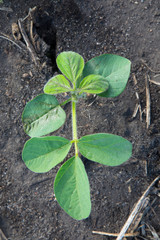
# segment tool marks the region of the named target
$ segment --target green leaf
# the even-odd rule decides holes
[[[115,55],[107,54],[105,54],[100,56],[93,58],[86,63],[83,72],[83,77],[85,77],[91,74],[94,74],[103,76],[109,84],[109,89],[105,92],[104,92],[98,95],[100,96],[105,97],[115,97],[122,93],[124,90],[126,86],[130,73],[131,62],[127,59],[123,57]]]
[[[22,120],[24,127],[25,132],[31,137],[37,137],[45,135],[50,133],[56,130],[61,127],[64,123],[66,118],[66,115],[63,109],[60,107],[58,102],[55,96],[43,94],[40,94],[32,100],[26,104],[22,116]]]
[[[85,92],[95,94],[101,93],[107,90],[109,86],[109,85],[105,78],[99,75],[95,75],[91,74],[92,75],[89,75],[82,80],[79,86],[80,90],[82,89],[84,93]]]
[[[72,145],[70,141],[64,138],[56,136],[46,136],[48,137],[32,138],[25,143],[24,148],[22,154],[22,158],[26,165],[31,171],[39,173],[46,172],[47,172],[62,161],[63,161],[66,156],[68,153]]]
[[[56,60],[57,64],[58,67],[63,74],[73,83],[75,83],[78,78],[81,74],[83,70],[84,66],[84,61],[82,57],[77,53],[70,51],[66,52],[63,52],[59,54]]]
[[[88,135],[81,138],[78,142],[78,147],[81,154],[88,159],[105,165],[112,166],[116,166],[121,164],[126,161],[131,157],[132,151],[132,144],[127,140],[119,136],[111,134],[100,133],[98,134]]]
[[[62,75],[58,75],[54,77],[49,80],[44,87],[44,92],[47,94],[56,94],[60,93],[67,92],[71,91],[71,87],[69,81]]]
[[[56,198],[60,206],[73,218],[79,220],[87,218],[89,216],[91,209],[90,194],[90,190],[88,178],[83,164],[80,158],[78,157],[72,157],[65,163],[62,166],[59,170],[56,176],[54,184],[54,190]]]

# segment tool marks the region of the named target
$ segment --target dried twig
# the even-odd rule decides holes
[[[137,214],[139,210],[144,203],[145,198],[146,198],[149,193],[151,189],[160,178],[160,176],[158,176],[158,177],[153,180],[153,181],[146,190],[141,197],[134,208],[127,220],[120,232],[117,238],[115,239],[118,240],[122,240],[126,232],[131,224],[133,220]]]
[[[154,79],[149,79],[149,81],[155,84],[160,86],[160,74],[156,75],[152,78]]]
[[[160,226],[160,219],[156,212],[155,211],[153,207],[154,204],[159,197],[157,197],[159,196],[155,197],[153,201],[151,203],[147,208],[145,212],[144,211],[144,216],[147,212],[147,211],[151,210],[151,211],[154,215],[155,217],[153,218],[156,218],[157,224],[159,224]]]
[[[23,41],[18,41],[18,45],[16,42],[17,41],[14,41],[21,49],[22,50],[25,52],[26,52],[27,48],[25,44],[26,43],[21,42]],[[11,40],[12,41],[13,41],[10,37],[10,36],[5,33],[1,32],[0,33],[1,35]]]
[[[90,106],[96,101],[96,97],[95,96],[93,100],[89,105],[88,103],[88,108]]]
[[[148,229],[151,233],[153,237],[152,239],[155,240],[160,240],[160,239],[157,233],[153,227],[151,225],[147,224],[145,225],[149,228]]]
[[[33,32],[33,20],[31,20],[30,23],[30,37],[32,44],[36,50],[36,53],[38,51],[39,53],[40,50],[36,48],[38,47],[37,44],[40,43],[36,40],[39,38],[37,34],[36,33],[34,37]]]
[[[135,93],[137,100],[138,103],[136,105],[133,113],[132,118],[135,118],[138,112],[138,109],[140,114],[140,119],[142,122],[142,111],[140,101],[139,95],[137,91]],[[133,76],[133,79],[135,87],[137,88],[137,80],[135,74],[131,75]]]
[[[144,212],[148,205],[150,200],[147,196],[144,200],[143,205],[142,204],[138,212],[132,222],[129,228],[128,227],[128,232],[129,232],[133,233],[138,227],[141,221],[143,216],[144,216]]]
[[[34,46],[35,41],[34,43],[33,30],[33,21],[31,19],[30,28],[30,37],[32,41],[32,42]]]
[[[149,128],[151,120],[151,105],[150,96],[149,83],[148,79],[149,75],[148,78],[146,74],[145,78],[146,92],[146,116],[147,130]]]
[[[34,47],[36,48],[35,39],[34,35],[33,34],[33,15],[34,11],[38,8],[36,7],[35,7],[31,9],[30,7],[29,12],[27,18],[29,17],[30,19],[30,29],[29,29],[31,41]]]
[[[141,61],[151,72],[156,73],[160,73],[160,71],[158,71],[154,70],[147,65],[143,59],[141,59]]]
[[[137,103],[135,107],[134,111],[132,115],[132,118],[135,118],[138,112],[139,108],[139,104]]]
[[[18,22],[19,27],[24,40],[26,44],[28,49],[31,54],[33,61],[34,62],[37,67],[38,65],[38,63],[39,59],[31,43],[30,42],[30,41],[26,33],[22,23],[24,21],[21,19],[19,19]]]
[[[116,237],[120,234],[116,233],[112,233],[104,232],[96,231],[92,231],[93,234],[96,234],[108,236]],[[134,237],[139,235],[139,232],[135,232],[133,233],[127,233],[123,236],[126,237]]]
[[[38,8],[36,6],[32,8],[29,8],[29,10],[28,15],[24,18],[20,20],[23,22],[29,17],[31,17],[32,12],[36,10]]]
[[[0,230],[0,239],[3,240],[7,240],[7,239],[1,229]]]
[[[22,49],[19,45],[9,38],[5,36],[0,35],[0,38],[4,39],[9,41],[20,49],[22,50]]]

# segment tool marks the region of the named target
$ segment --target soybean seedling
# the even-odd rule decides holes
[[[116,166],[121,164],[130,158],[132,151],[132,145],[128,140],[116,135],[104,133],[100,133],[78,137],[77,130],[76,109],[76,105],[80,96],[85,93],[96,94],[102,97],[115,97],[122,93],[125,88],[129,77],[131,64],[129,60],[125,58],[116,55],[106,54],[93,58],[85,64],[83,58],[77,53],[69,51],[60,53],[56,60],[58,68],[62,73],[51,78],[44,87],[44,94],[39,95],[26,104],[22,116],[22,120],[25,132],[32,138],[25,143],[22,155],[23,160],[28,168],[32,171],[38,173],[42,173],[47,172],[65,159],[73,143],[75,151],[74,156],[65,162],[60,168],[55,178],[54,185],[54,191],[58,204],[73,218],[79,220],[87,218],[91,212],[90,190],[88,178],[82,161],[79,155],[82,154],[86,159],[110,166]],[[66,115],[62,107],[69,101],[71,102],[72,120],[72,127],[73,139],[69,140],[63,137],[57,136],[45,136],[61,127],[65,123]],[[70,99],[60,104],[56,99],[55,94],[60,94],[66,92],[70,94]]]

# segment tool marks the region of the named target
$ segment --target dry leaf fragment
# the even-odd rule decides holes
[[[160,74],[159,74],[157,75],[156,75],[151,79],[149,81],[155,84],[160,86]]]
[[[22,37],[17,23],[12,23],[12,33],[15,40],[20,40],[21,38]]]

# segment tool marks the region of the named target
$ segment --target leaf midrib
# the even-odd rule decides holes
[[[70,198],[69,207],[66,209],[70,208],[71,200],[71,198],[75,191],[77,191],[78,199],[80,199],[79,195],[80,197],[79,192],[77,186],[77,173],[75,175],[76,182],[75,186],[76,186],[72,193]],[[71,167],[74,163],[75,165],[74,169],[76,168],[76,164],[78,163],[74,162],[78,160],[74,159],[75,160],[71,162],[67,168],[66,168],[64,173],[60,176],[58,184],[67,171],[69,167]],[[81,213],[81,217],[83,212],[82,209],[81,204],[79,204]],[[60,197],[61,199],[62,193],[61,191]],[[73,177],[71,176],[68,181]],[[78,171],[76,170],[73,171],[76,172]],[[81,169],[80,167],[79,169]],[[79,200],[78,202],[80,202]]]
[[[51,83],[51,84],[55,84],[56,85],[52,86],[53,88],[58,85],[58,87],[61,87],[66,89],[71,90],[71,89],[72,88],[67,86],[54,81],[53,79]],[[56,92],[56,89],[55,90]]]
[[[87,143],[85,143],[90,141],[86,141],[82,143],[83,142],[79,142],[83,144],[83,143],[88,146],[94,147],[95,149],[95,147],[100,149],[105,148],[107,148],[120,143],[123,141],[120,141],[114,144],[115,143],[111,144],[110,144],[106,146],[102,146],[104,147],[100,146],[100,147],[97,145]]]

